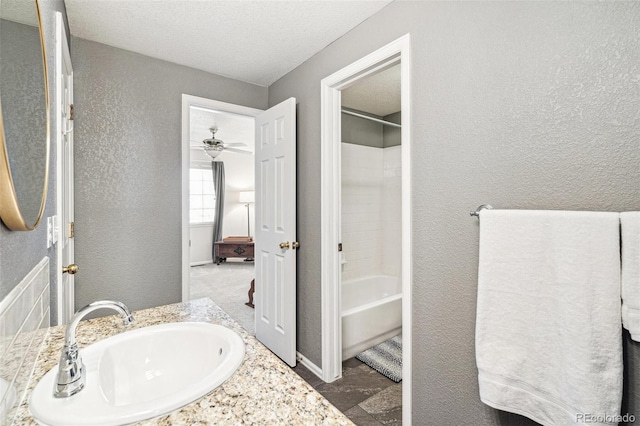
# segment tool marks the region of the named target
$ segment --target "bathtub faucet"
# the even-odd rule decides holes
[[[76,329],[80,321],[88,314],[98,309],[107,308],[114,310],[120,314],[125,326],[133,323],[134,319],[129,310],[123,303],[116,301],[110,301],[96,301],[84,307],[77,312],[66,328],[65,337],[65,343],[61,355],[57,380],[54,392],[55,398],[65,398],[73,395],[79,392],[84,388],[86,380],[85,373],[85,368],[78,349],[76,341]]]

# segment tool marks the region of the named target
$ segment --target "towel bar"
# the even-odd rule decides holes
[[[475,211],[471,211],[470,214],[470,216],[479,218],[480,211],[484,209],[490,209],[494,208],[490,205],[488,204],[482,204],[484,205],[480,205]]]

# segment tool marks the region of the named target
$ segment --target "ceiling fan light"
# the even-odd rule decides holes
[[[224,149],[222,145],[208,145],[204,147],[204,150],[207,155],[213,159],[214,159],[220,155]]]

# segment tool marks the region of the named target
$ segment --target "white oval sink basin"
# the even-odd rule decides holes
[[[86,368],[86,384],[83,390],[69,398],[56,398],[53,394],[58,370],[57,366],[47,373],[34,388],[30,401],[30,409],[33,416],[40,423],[52,426],[122,425],[167,414],[207,394],[227,380],[242,363],[245,353],[245,345],[239,335],[224,326],[203,323],[169,323],[128,331],[80,349],[80,353]]]

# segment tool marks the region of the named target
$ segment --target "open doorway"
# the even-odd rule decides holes
[[[251,283],[255,276],[253,242],[255,213],[253,199],[255,184],[254,174],[255,116],[262,111],[254,109],[191,96],[183,94],[183,301],[209,297],[251,334],[255,336],[255,310],[248,305]]]
[[[341,92],[341,169],[340,232],[342,248],[340,252],[341,273],[342,361],[347,360],[400,334],[402,329],[401,246],[401,197],[402,193],[401,170],[401,77],[400,62],[392,66],[361,79]],[[401,369],[401,358],[396,367]]]
[[[247,234],[227,235],[221,230],[212,237],[212,268],[219,272],[223,263],[255,259],[255,312],[250,306],[254,281],[242,280],[247,289],[232,291],[234,299],[228,307],[220,306],[242,325],[242,318],[233,311],[242,308],[251,318],[244,328],[256,327],[255,337],[289,365],[296,366],[296,267],[295,256],[300,245],[296,236],[296,170],[295,166],[296,152],[296,99],[291,97],[265,111],[182,94],[182,301],[189,301],[192,297],[191,256],[191,154],[206,144],[211,151],[213,173],[220,170],[216,163],[240,149],[246,150],[250,140],[221,140],[221,124],[205,122],[204,127],[217,127],[210,137],[200,140],[201,135],[191,135],[191,117],[198,111],[212,112],[218,116],[253,119],[254,175],[255,207],[251,214],[251,187],[244,186],[235,188],[235,196],[227,195],[228,183],[224,185],[225,198],[236,204],[231,209],[246,212]],[[220,288],[212,288],[208,297],[220,304]],[[216,208],[214,219],[225,215]],[[227,243],[224,252],[219,250],[218,244]],[[251,219],[255,215],[256,226],[252,228]],[[255,241],[247,239],[255,231]],[[205,204],[193,199],[194,203]]]
[[[399,334],[402,347],[400,355],[402,376],[400,400],[403,424],[411,424],[411,208],[409,59],[410,37],[406,35],[324,79],[322,85],[322,310],[323,331],[322,376],[324,381],[339,384],[344,369],[352,366],[353,355]],[[366,289],[349,288],[361,283]],[[386,324],[374,324],[374,320],[382,320]],[[400,93],[385,93],[389,88]],[[400,95],[396,102],[387,102]],[[385,309],[382,313],[371,310]]]

